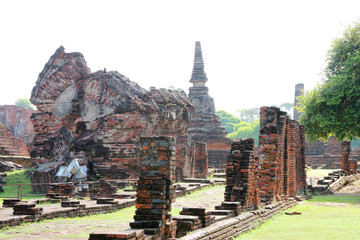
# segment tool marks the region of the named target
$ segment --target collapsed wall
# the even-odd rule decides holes
[[[20,138],[14,137],[11,133],[11,129],[0,122],[0,155],[7,156],[18,156],[29,157],[29,153],[28,148],[24,140]]]
[[[19,138],[25,141],[25,142],[28,147],[28,153],[27,155],[28,157],[32,147],[32,143],[34,136],[33,125],[30,119],[31,115],[38,111],[31,109],[26,108],[13,105],[2,105],[0,108],[0,122],[9,128],[11,133],[14,137]]]
[[[50,59],[40,74],[31,95],[31,101],[37,108],[39,112],[32,115],[31,119],[34,125],[35,136],[31,156],[33,162],[37,164],[43,164],[55,162],[68,164],[74,157],[82,157],[88,167],[90,175],[97,177],[107,177],[115,179],[137,178],[140,170],[139,149],[139,143],[140,137],[150,137],[159,135],[168,136],[183,136],[182,148],[189,152],[191,147],[191,140],[188,140],[187,125],[193,113],[193,106],[184,93],[173,90],[157,89],[146,90],[116,71],[99,71],[91,73],[82,54],[78,53],[65,53],[64,48],[60,47]],[[181,163],[180,176],[193,177],[192,160],[187,155],[178,157]],[[40,178],[31,180],[35,182],[43,182]]]
[[[254,156],[254,139],[236,139],[232,144],[231,150],[227,162],[225,200],[222,204],[223,209],[227,202],[239,202],[242,211],[252,209],[256,209],[260,204],[265,205],[269,204],[276,198],[285,198],[294,197],[298,194],[305,194],[307,187],[306,183],[305,158],[305,142],[304,127],[300,125],[297,121],[292,120],[283,112],[279,108],[273,107],[260,107],[260,114],[259,157]]]

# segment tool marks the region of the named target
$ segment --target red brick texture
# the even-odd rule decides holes
[[[11,134],[10,128],[6,126],[1,123],[0,124],[0,155],[13,156],[24,156],[28,157],[29,155],[28,147],[23,139],[15,137]]]
[[[230,153],[227,160],[226,177],[225,201],[230,202],[240,202],[242,210],[247,210],[256,209],[259,205],[259,201],[257,179],[257,163],[254,156],[254,139],[250,138],[245,139],[236,139],[232,144]]]
[[[296,121],[292,120],[283,112],[278,108],[274,107],[262,107],[260,110],[260,125],[259,148],[259,170],[258,185],[262,203],[267,204],[271,202],[275,196],[293,197],[297,194],[301,194],[305,193],[306,189],[305,153],[304,155],[305,140],[303,127]]]
[[[168,213],[171,211],[171,204],[175,199],[175,191],[172,184],[174,183],[175,177],[175,147],[176,145],[174,137],[156,137],[152,138],[140,138],[140,147],[141,169],[138,184],[136,204],[136,212],[134,217],[134,221],[130,223],[131,228],[136,229],[145,229],[145,234],[150,234],[155,236],[153,237],[162,239],[175,236],[175,231],[171,232],[171,214]],[[168,228],[168,236],[165,236],[166,225]]]
[[[34,125],[35,136],[31,156],[33,162],[38,165],[53,162],[68,164],[72,159],[81,155],[89,169],[88,174],[93,177],[101,177],[119,179],[137,178],[140,172],[139,143],[140,137],[169,136],[179,137],[179,143],[177,156],[179,161],[178,168],[178,178],[193,177],[194,171],[194,164],[189,156],[191,149],[191,139],[187,133],[188,124],[194,111],[191,103],[185,93],[173,90],[157,89],[146,90],[116,71],[109,72],[101,71],[91,73],[82,54],[78,53],[65,53],[64,48],[60,47],[50,59],[40,74],[32,93],[31,102],[39,109],[39,113],[34,113],[31,118]]]

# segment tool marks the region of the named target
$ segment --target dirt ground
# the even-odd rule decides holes
[[[9,229],[0,231],[0,239],[29,240],[38,240],[43,239],[50,240],[54,239],[69,240],[73,240],[88,239],[91,232],[100,232],[109,233],[121,231],[129,228],[129,222],[132,221],[135,211],[135,207],[130,207],[114,213],[104,214],[93,216],[79,218],[61,219],[54,219],[37,223],[29,223],[21,226],[9,228]],[[213,210],[215,206],[220,204],[224,197],[224,185],[210,188],[176,199],[176,202],[172,204],[174,215],[182,209],[182,207],[204,207],[209,210]]]

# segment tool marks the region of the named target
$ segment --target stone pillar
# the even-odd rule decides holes
[[[250,138],[245,139],[236,139],[232,144],[230,153],[227,160],[226,173],[225,201],[230,202],[240,202],[241,208],[243,210],[249,210],[257,208],[259,203],[257,195],[258,191],[256,181],[256,169],[254,153],[254,139]]]
[[[208,160],[207,147],[206,143],[202,142],[195,142],[195,177],[198,178],[204,178],[208,177]]]
[[[304,84],[302,83],[300,83],[295,85],[295,92],[294,107],[297,106],[297,105],[299,101],[297,98],[303,94],[304,88]],[[301,114],[297,111],[298,110],[294,108],[293,117],[294,120],[298,121]]]
[[[175,193],[172,185],[175,178],[175,137],[159,137],[147,138],[140,138],[140,175],[138,183],[136,206],[136,212],[134,217],[134,221],[130,223],[131,229],[144,229],[144,233],[154,235],[154,239],[164,239],[174,233],[169,233],[165,237],[165,229],[172,225],[170,212],[171,210],[171,204],[175,199]]]
[[[350,150],[350,146],[351,142],[349,141],[343,141],[341,144],[341,170],[346,172],[346,174],[350,174],[349,161]]]

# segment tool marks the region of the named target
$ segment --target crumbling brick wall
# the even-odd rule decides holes
[[[207,147],[206,143],[202,142],[195,142],[194,158],[195,164],[195,174],[194,174],[196,178],[205,178],[209,176],[208,171],[208,158]]]
[[[257,178],[258,164],[254,156],[254,139],[250,138],[245,139],[237,139],[233,141],[228,159],[227,158],[226,175],[225,201],[230,202],[241,202],[241,209],[244,210],[256,209],[259,205],[260,202],[258,185],[257,182]]]
[[[260,124],[259,147],[259,177],[258,184],[262,203],[266,204],[272,201],[275,196],[293,197],[297,194],[302,194],[306,192],[305,154],[305,139],[303,126],[299,125],[297,121],[292,120],[283,112],[279,108],[273,107],[261,107],[260,112]]]
[[[52,162],[62,162],[67,163],[80,154],[84,155],[90,174],[97,177],[105,177],[122,179],[138,177],[140,169],[139,149],[138,144],[141,137],[149,137],[161,135],[168,136],[187,136],[187,125],[193,113],[193,107],[185,93],[180,91],[153,88],[149,91],[142,88],[123,75],[115,71],[108,72],[102,71],[91,73],[82,54],[78,53],[65,53],[64,48],[60,47],[50,59],[40,74],[32,93],[30,100],[40,111],[33,114],[31,119],[34,125],[35,136],[34,145],[31,156],[34,163],[41,164]],[[187,177],[193,175],[193,170],[188,167],[183,169],[181,175]],[[186,155],[179,156],[179,160],[190,166],[191,159]],[[191,148],[191,140],[180,142],[189,152]],[[41,179],[32,179],[36,182],[41,182]]]
[[[28,147],[28,152],[30,152],[32,147],[32,143],[34,136],[33,125],[30,119],[31,115],[38,111],[31,109],[26,108],[13,105],[4,105],[0,107],[0,122],[4,124],[5,126],[9,127],[11,133],[14,137],[19,138],[25,141],[25,142]]]
[[[24,156],[28,157],[29,155],[28,147],[23,139],[15,137],[11,134],[10,128],[6,126],[1,123],[0,124],[0,155],[11,156]]]

